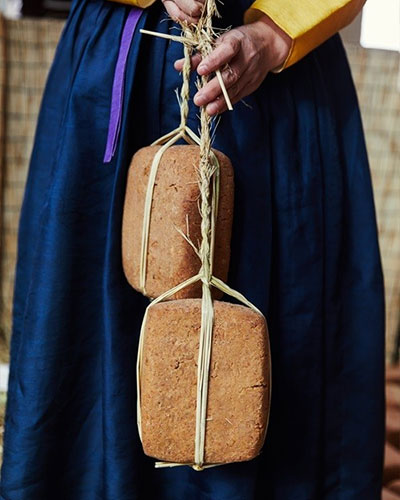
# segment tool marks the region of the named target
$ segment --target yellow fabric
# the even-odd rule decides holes
[[[292,38],[292,46],[289,54],[285,62],[276,72],[288,67],[295,63],[320,44],[351,22],[361,10],[366,0],[256,0],[245,13],[244,18],[245,24],[254,21],[263,13],[267,15],[284,31]]]
[[[120,3],[123,3],[128,5],[132,5],[137,7],[144,8],[148,7],[153,4],[156,0],[110,0],[112,1]]]

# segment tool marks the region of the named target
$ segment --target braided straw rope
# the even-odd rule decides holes
[[[141,30],[144,33],[167,38],[184,43],[183,83],[180,94],[181,121],[179,127],[154,142],[153,145],[161,145],[154,158],[151,166],[146,194],[142,235],[142,244],[140,268],[140,288],[145,295],[145,283],[151,207],[157,171],[162,157],[167,149],[182,138],[189,144],[198,144],[200,149],[198,177],[200,196],[201,232],[202,241],[199,249],[195,248],[194,244],[180,231],[195,250],[201,261],[199,273],[167,291],[152,301],[146,309],[141,327],[136,368],[137,376],[137,422],[139,434],[142,440],[141,413],[141,371],[143,360],[143,348],[148,312],[151,307],[171,297],[176,293],[198,281],[202,282],[201,324],[199,342],[196,407],[195,449],[193,463],[156,462],[155,467],[169,467],[187,465],[198,471],[221,464],[204,464],[208,388],[214,320],[214,311],[211,290],[212,285],[264,317],[262,313],[240,293],[234,290],[213,275],[213,260],[215,241],[215,232],[218,209],[220,172],[218,160],[211,148],[212,139],[211,134],[211,119],[203,105],[200,114],[200,138],[186,125],[189,110],[191,61],[192,50],[198,50],[204,59],[214,47],[215,35],[212,26],[212,17],[218,14],[214,0],[207,0],[197,26],[181,24],[183,36],[172,36]],[[217,72],[223,93],[231,110],[231,105],[221,75]],[[204,88],[210,76],[202,76],[199,85]],[[269,378],[271,381],[271,362],[269,368]]]

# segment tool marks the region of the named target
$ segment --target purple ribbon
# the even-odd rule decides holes
[[[110,162],[116,150],[121,126],[122,115],[124,94],[124,84],[127,58],[137,24],[144,9],[133,7],[129,13],[124,26],[114,76],[112,95],[111,107],[106,148],[104,158],[104,163]]]

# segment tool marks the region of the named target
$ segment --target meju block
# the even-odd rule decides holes
[[[154,298],[176,285],[197,274],[200,268],[200,261],[194,250],[178,231],[177,228],[190,237],[194,244],[198,247],[201,241],[199,203],[199,190],[197,172],[199,161],[199,150],[197,146],[181,145],[170,147],[163,156],[159,166],[154,189],[150,221],[146,279],[145,287],[147,296]],[[150,146],[139,150],[134,156],[128,174],[122,226],[122,256],[124,272],[130,284],[141,292],[139,276],[144,206],[150,168],[155,154],[160,146]],[[220,193],[219,208],[216,229],[216,240],[214,258],[214,275],[226,282],[229,267],[231,230],[232,226],[234,193],[233,170],[230,160],[222,153],[215,151],[220,165]],[[192,298],[201,296],[201,285],[199,281],[170,298]],[[215,289],[213,296],[218,299],[222,294]]]
[[[264,441],[269,412],[271,384],[270,375],[270,356],[267,325],[263,316],[246,307],[214,300],[215,316],[210,371],[205,446],[205,463],[225,463],[250,460],[259,454]],[[192,463],[194,459],[197,365],[201,312],[201,299],[186,299],[158,303],[149,309],[144,336],[141,376],[142,443],[146,454],[159,460],[182,463]]]

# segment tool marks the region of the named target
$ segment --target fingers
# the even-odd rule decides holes
[[[200,54],[198,53],[191,57],[191,69],[194,70],[197,68],[201,60],[202,59]],[[182,71],[184,62],[184,58],[177,60],[174,64],[174,68],[178,71]]]
[[[219,113],[226,109],[226,103],[223,97],[221,87],[217,77],[214,77],[201,89],[194,95],[194,103],[198,106],[206,106],[207,112],[211,115]],[[242,90],[245,83],[242,77],[246,72],[246,63],[243,54],[239,54],[231,61],[230,65],[225,64],[225,69],[221,70],[221,75],[231,101],[235,99]],[[227,58],[231,58],[231,54],[235,53],[235,45],[230,43],[226,46],[222,43],[213,51],[215,52],[221,47],[224,51],[228,50]],[[192,69],[197,69],[200,74],[199,67],[202,63],[201,54],[195,54],[192,58]],[[181,59],[175,62],[175,69],[182,71],[184,59]],[[217,61],[219,57],[217,53]]]
[[[194,17],[180,9],[180,8],[174,0],[163,0],[164,6],[168,13],[171,18],[175,21],[185,21],[190,24],[196,24],[200,17]],[[198,2],[193,2],[196,3]]]
[[[192,69],[197,69],[197,73],[202,76],[211,74],[220,69],[222,78],[232,104],[236,103],[257,89],[266,76],[270,68],[270,63],[268,59],[268,44],[262,43],[263,39],[254,31],[254,27],[243,26],[226,33],[219,38],[216,46],[208,56],[201,60],[200,54],[195,54],[192,58]],[[218,78],[214,76],[197,93],[194,97],[194,103],[198,106],[204,107],[210,116],[222,113],[227,107]],[[175,69],[182,70],[183,66],[183,58],[175,62]]]
[[[221,93],[215,100],[209,103],[206,107],[206,112],[211,116],[221,113],[227,110],[227,105],[225,99]],[[242,86],[237,84],[232,87],[228,92],[231,103],[234,104],[238,101],[237,97],[241,92]]]
[[[194,97],[194,103],[198,106],[202,106],[215,100],[222,93],[220,84],[217,78],[213,78],[201,89],[196,94]],[[239,60],[233,62],[231,66],[229,66],[221,72],[221,75],[224,83],[227,90],[234,92],[243,72],[243,68]],[[229,96],[230,92],[228,92]]]
[[[242,72],[245,68],[241,69],[240,62],[231,64],[231,66],[226,65],[240,52],[241,42],[238,36],[229,33],[222,36],[219,40],[218,45],[206,58],[202,59],[200,54],[196,54],[192,58],[192,70],[197,69],[199,75],[208,74],[224,66],[226,67],[221,74],[227,90],[238,81]],[[205,87],[195,95],[194,99],[195,105],[202,106],[216,99],[221,92],[221,88],[217,79],[213,78]],[[175,62],[174,66],[177,71],[182,71],[184,59],[180,59]]]
[[[241,44],[240,35],[236,35],[234,32],[230,32],[220,37],[218,44],[214,50],[202,61],[197,70],[199,75],[205,75],[213,72],[229,63],[239,52],[241,48]]]
[[[197,53],[192,59],[192,69],[197,69],[198,75],[204,75],[209,74],[224,66],[232,60],[240,51],[242,42],[240,33],[229,32],[218,39],[216,48],[201,62],[201,56]],[[176,70],[181,71],[183,67],[183,59],[180,59],[175,62],[174,66]],[[170,2],[172,0],[166,0],[165,4]]]
[[[235,104],[251,93],[255,89],[251,86],[250,81],[241,81],[241,82],[232,87],[228,92],[230,97],[231,103]],[[207,105],[206,110],[209,115],[212,116],[222,113],[227,110],[226,102],[222,94],[216,98],[216,100]]]
[[[199,18],[201,14],[203,7],[203,5],[204,1],[190,0],[174,0],[176,4],[180,9],[183,12],[187,15],[194,18]]]

